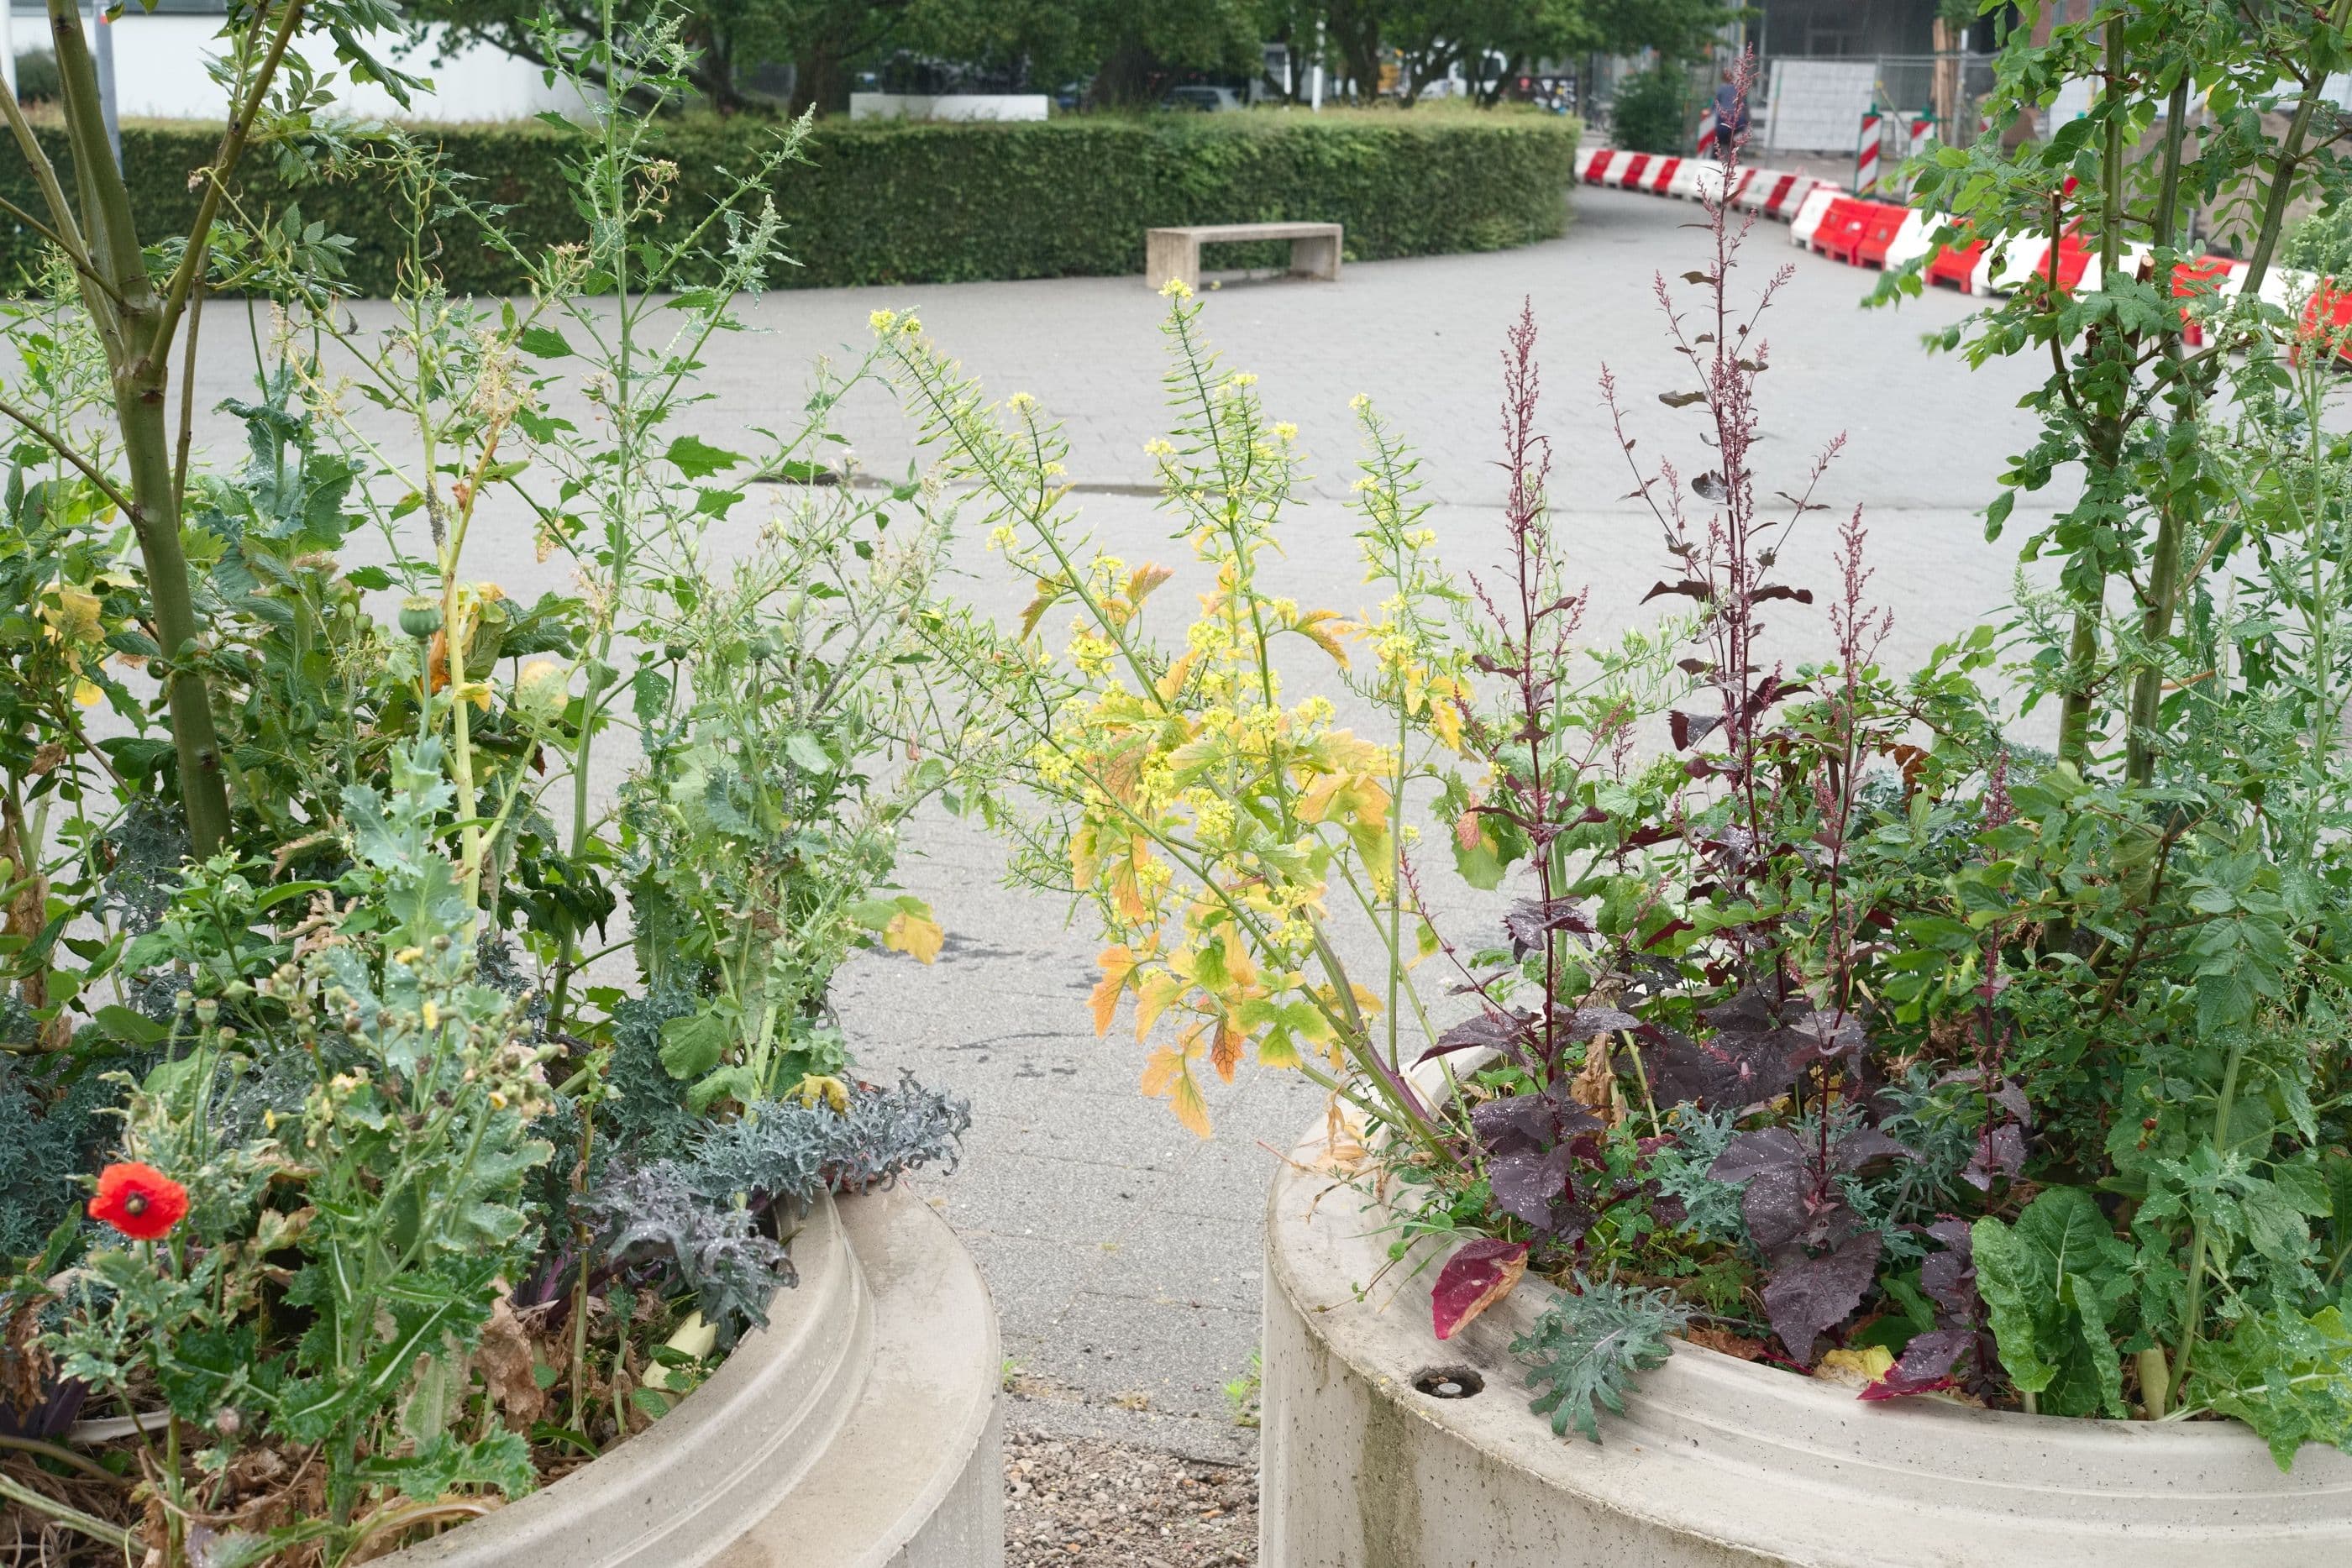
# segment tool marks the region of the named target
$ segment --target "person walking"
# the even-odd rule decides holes
[[[1722,73],[1714,98],[1716,152],[1719,162],[1729,162],[1738,141],[1744,137],[1748,126],[1746,98],[1735,79],[1734,72],[1727,68]]]

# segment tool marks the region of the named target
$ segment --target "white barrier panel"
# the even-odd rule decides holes
[[[1890,242],[1884,262],[1885,268],[1890,271],[1927,256],[1930,250],[1929,237],[1936,225],[1917,210],[1907,211],[1903,223]]]
[[[1825,217],[1831,205],[1843,193],[1835,188],[1824,184],[1815,186],[1804,198],[1791,223],[1791,242],[1801,248],[1809,248],[1811,241]]]
[[[1763,142],[1766,148],[1850,152],[1855,145],[1856,128],[1876,97],[1876,60],[1842,61],[1780,58],[1771,61]]]
[[[871,119],[900,119],[934,121],[1041,121],[1048,119],[1049,98],[1044,94],[947,94],[936,95],[852,93],[849,116],[853,120]]]
[[[2051,247],[2048,239],[2011,236],[1994,246],[1989,246],[1979,258],[1969,291],[1979,295],[2013,293],[2043,267]]]
[[[1722,165],[1713,157],[1692,157],[1681,160],[1666,188],[1666,194],[1687,200],[1696,200],[1699,194],[1702,183],[1711,177],[1715,183],[1713,188],[1719,188]]]

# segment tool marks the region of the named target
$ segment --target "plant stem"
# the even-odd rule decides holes
[[[138,1543],[132,1533],[44,1495],[0,1473],[0,1496],[53,1520],[80,1533],[104,1542],[121,1553],[126,1563],[139,1557]]]

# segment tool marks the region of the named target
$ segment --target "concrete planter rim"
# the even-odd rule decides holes
[[[998,1344],[993,1312],[969,1253],[909,1186],[840,1200],[824,1195],[812,1205],[790,1248],[800,1281],[770,1301],[768,1326],[747,1333],[709,1378],[647,1429],[547,1486],[434,1538],[376,1560],[399,1568],[743,1568],[788,1561],[806,1568],[911,1568],[1001,1562]]]
[[[2142,1564],[2261,1561],[2267,1564],[2343,1562],[2352,1550],[2352,1457],[2307,1444],[2291,1472],[2279,1472],[2262,1439],[2233,1421],[2137,1422],[2024,1416],[1924,1399],[1863,1403],[1853,1390],[1676,1341],[1667,1364],[1641,1379],[1622,1416],[1601,1415],[1602,1444],[1559,1437],[1534,1413],[1509,1342],[1530,1328],[1554,1291],[1526,1283],[1446,1343],[1433,1337],[1429,1292],[1447,1243],[1426,1239],[1390,1266],[1393,1211],[1313,1170],[1324,1136],[1317,1128],[1279,1172],[1270,1191],[1266,1234],[1265,1567],[1385,1562],[1386,1524],[1368,1474],[1387,1464],[1386,1490],[1438,1484],[1513,1500],[1520,1522],[1496,1538],[1424,1535],[1418,1551],[1452,1550],[1489,1568],[1563,1559],[1514,1552],[1511,1542],[1543,1534],[1526,1519],[1528,1510],[1559,1513],[1560,1547],[1619,1531],[1640,1550],[1570,1556],[1577,1563],[2002,1563],[2030,1560]],[[1390,1465],[1371,1439],[1344,1466],[1316,1451],[1343,1439],[1323,1428],[1347,1419],[1386,1427],[1379,1443],[1402,1454]],[[1432,1370],[1475,1372],[1484,1389],[1467,1398],[1433,1398],[1414,1385]],[[1361,1555],[1299,1544],[1360,1530]],[[1329,1495],[1353,1487],[1364,1493],[1361,1520]]]

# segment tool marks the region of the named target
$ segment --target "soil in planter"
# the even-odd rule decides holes
[[[1220,1466],[1131,1444],[1008,1432],[1004,1443],[1006,1568],[1044,1568],[1049,1564],[1102,1568],[1235,1568],[1257,1563],[1257,1479],[1253,1467]]]

